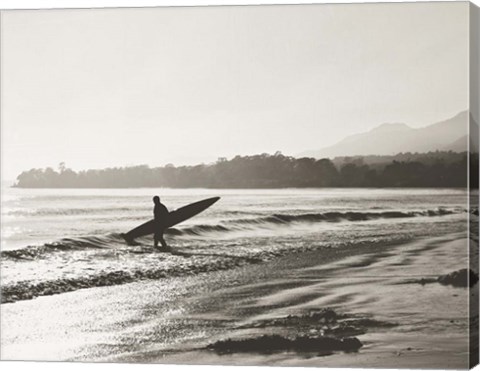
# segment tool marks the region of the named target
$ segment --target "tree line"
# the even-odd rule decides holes
[[[468,153],[436,152],[413,156],[413,160],[401,161],[386,156],[386,162],[379,161],[379,156],[375,156],[375,161],[369,163],[368,159],[360,156],[335,159],[296,158],[284,155],[278,152],[273,155],[265,154],[249,156],[237,156],[229,160],[220,157],[216,163],[176,167],[172,165],[152,168],[146,165],[108,168],[99,170],[72,171],[62,163],[56,171],[52,168],[26,170],[18,176],[14,187],[25,188],[127,188],[150,187],[187,188],[261,188],[312,187],[467,187]],[[470,154],[470,178],[472,187],[478,187],[478,153]]]

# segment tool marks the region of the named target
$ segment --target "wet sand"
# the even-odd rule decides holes
[[[432,283],[422,285],[418,283],[423,277],[432,280],[441,275],[466,267],[468,262],[467,242],[462,233],[432,239],[418,240],[392,246],[355,245],[347,249],[329,249],[292,255],[269,262],[218,272],[84,290],[1,305],[2,323],[2,359],[59,360],[159,363],[359,367],[468,368],[468,290]],[[355,338],[363,345],[354,352],[312,350],[305,352],[295,348],[271,350],[261,348],[263,336],[275,336],[284,339],[314,339],[325,334],[335,338]],[[228,352],[208,348],[227,339],[238,341],[257,341],[260,346],[257,351],[244,352],[236,341]]]

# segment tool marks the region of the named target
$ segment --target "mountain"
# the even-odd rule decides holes
[[[308,151],[300,154],[298,157],[332,158],[339,156],[372,155],[391,155],[403,152],[424,152],[440,150],[465,151],[468,122],[468,111],[463,111],[451,118],[422,128],[413,128],[403,123],[385,123],[367,132],[349,136],[334,145],[315,151]]]
[[[449,144],[450,145],[448,145],[441,149],[445,151],[461,152],[465,151],[467,147],[468,143],[468,135],[465,135]]]

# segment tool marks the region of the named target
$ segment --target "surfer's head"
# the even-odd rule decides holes
[[[160,198],[159,196],[155,196],[153,197],[153,201],[155,204],[159,204],[160,202]]]

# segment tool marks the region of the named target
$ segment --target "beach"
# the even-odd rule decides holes
[[[377,205],[366,211],[339,210],[334,197],[342,198],[342,207],[348,207],[347,193],[342,191],[337,194],[294,194],[290,191],[273,196],[261,206],[265,215],[251,209],[251,219],[234,215],[227,219],[228,207],[215,211],[167,238],[173,245],[173,253],[157,253],[146,242],[134,247],[87,246],[63,242],[62,248],[14,247],[3,251],[2,267],[11,281],[9,301],[1,304],[2,360],[28,360],[247,365],[427,368],[468,368],[469,299],[469,289],[438,282],[439,277],[469,267],[466,217],[479,218],[456,206],[464,193],[441,194],[441,208],[430,206],[440,200],[427,196],[426,206],[417,204],[419,198],[426,199],[425,194],[410,195],[416,205],[398,205],[395,199],[400,193],[363,192],[362,205],[374,198]],[[315,198],[327,203],[338,220],[326,222],[327,212],[313,221],[310,211],[293,212],[297,201],[305,205],[305,197],[309,198],[311,207],[316,209]],[[34,274],[33,264],[38,268],[36,281],[14,281],[16,276],[10,270],[14,264],[25,271],[24,278]],[[293,222],[274,222],[279,215],[296,215]],[[123,263],[123,273],[106,273],[107,262],[116,269]],[[135,275],[139,264],[148,265],[143,275]],[[242,194],[241,203],[249,205],[253,196]],[[102,269],[86,277],[80,275],[88,269],[95,270],[99,265]],[[228,227],[230,231],[213,231],[206,226]],[[377,204],[380,197],[391,200],[380,209]],[[64,275],[67,267],[71,278],[55,280],[56,275]],[[227,193],[225,205],[239,204]],[[287,196],[292,206],[285,206]],[[351,200],[360,198],[357,192]]]
[[[387,254],[378,252],[378,248],[365,246],[323,255],[312,253],[285,257],[275,262],[231,270],[204,274],[200,277],[186,277],[77,291],[73,293],[38,298],[34,300],[2,305],[2,359],[13,359],[199,364],[284,365],[354,367],[410,367],[467,368],[468,292],[465,288],[455,288],[434,283],[422,285],[411,280],[433,277],[464,267],[467,261],[465,250],[466,240],[457,234],[393,247]],[[296,336],[303,331],[314,337],[324,324],[308,317],[309,313],[321,311],[327,308],[348,319],[372,321],[356,328],[362,348],[354,352],[335,352],[329,355],[319,355],[315,352],[287,351],[230,352],[223,354],[207,348],[216,341],[228,338],[257,339],[264,335]],[[269,325],[269,321],[289,317],[307,316],[305,327],[299,328],[287,324]],[[25,349],[36,350],[25,357]],[[456,265],[450,265],[453,257]]]

